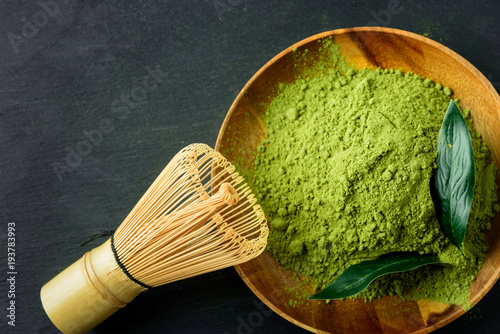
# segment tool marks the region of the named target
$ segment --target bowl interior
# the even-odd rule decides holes
[[[313,36],[294,45],[280,53],[255,74],[239,94],[231,107],[220,131],[216,146],[229,160],[247,168],[251,166],[256,149],[266,132],[263,116],[276,93],[279,83],[289,83],[299,76],[312,75],[308,68],[322,55],[317,40],[331,36],[339,46],[346,60],[359,68],[394,68],[424,76],[451,88],[455,97],[460,97],[462,107],[470,109],[475,126],[489,146],[496,165],[500,167],[500,97],[490,83],[477,69],[456,53],[436,42],[415,34],[395,29],[371,27],[334,30]],[[253,292],[273,310],[288,320],[310,331],[324,333],[352,333],[365,332],[384,333],[407,332],[429,332],[442,326],[465,313],[462,307],[423,300],[417,301],[401,301],[398,297],[390,296],[371,302],[345,300],[328,303],[305,300],[293,306],[287,305],[290,299],[297,300],[297,296],[308,296],[313,293],[313,288],[304,277],[283,269],[279,263],[267,251],[255,259],[236,267],[237,271]],[[470,290],[470,302],[476,304],[494,284],[500,275],[500,216],[497,215],[487,236],[486,241],[490,248],[483,266]],[[309,54],[306,60],[297,58],[297,54],[307,49]]]

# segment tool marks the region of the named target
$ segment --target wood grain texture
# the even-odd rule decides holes
[[[500,167],[500,97],[486,78],[472,65],[456,53],[440,44],[422,36],[396,29],[373,27],[361,27],[331,31],[313,36],[291,46],[276,56],[255,74],[236,98],[227,115],[220,131],[216,146],[231,161],[237,162],[244,167],[249,167],[257,147],[266,131],[262,117],[272,99],[276,95],[278,83],[291,83],[298,75],[307,76],[305,69],[320,55],[318,39],[332,36],[348,62],[360,68],[392,68],[410,71],[450,87],[455,97],[461,98],[461,107],[470,109],[475,126],[489,146],[496,165]],[[368,303],[361,301],[333,301],[329,304],[306,300],[294,306],[287,305],[290,299],[297,299],[297,294],[305,296],[313,292],[313,287],[307,282],[307,278],[283,269],[268,252],[254,260],[236,267],[239,274],[256,295],[278,314],[295,324],[315,333],[427,333],[443,326],[465,313],[461,307],[426,301],[402,301],[397,297],[387,297]],[[476,304],[496,282],[500,274],[500,218],[497,214],[485,241],[490,247],[484,264],[471,288],[470,302]],[[301,51],[309,49],[311,63],[306,61],[295,67],[294,47]]]

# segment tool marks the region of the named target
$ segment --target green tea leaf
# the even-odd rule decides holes
[[[386,274],[407,271],[429,264],[441,263],[438,257],[434,255],[422,255],[413,253],[400,252],[396,253],[392,253],[381,256],[375,260],[362,262],[348,268],[333,280],[324,290],[309,297],[309,299],[336,299],[345,298],[356,294],[364,290],[372,281],[381,276]]]
[[[466,124],[456,104],[451,100],[444,118],[437,141],[437,154],[436,162],[438,167],[431,181],[431,187],[437,218],[450,242],[463,251],[463,242],[473,198],[475,174],[475,164],[470,134]]]

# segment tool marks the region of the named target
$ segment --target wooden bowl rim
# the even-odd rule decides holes
[[[485,86],[495,100],[497,109],[500,110],[500,96],[491,83],[479,70],[468,61],[457,53],[445,46],[427,37],[403,30],[392,28],[368,26],[364,27],[358,27],[338,29],[319,33],[304,39],[294,44],[277,54],[255,73],[242,89],[232,104],[226,116],[219,132],[215,147],[216,151],[220,151],[220,146],[231,117],[240,101],[244,96],[249,87],[270,67],[274,65],[277,61],[295,49],[316,40],[327,37],[349,33],[355,33],[376,32],[406,37],[429,45],[445,53],[457,61],[478,78],[481,83]],[[283,312],[262,294],[243,271],[238,264],[234,267],[245,283],[259,299],[275,312],[290,322],[300,327],[312,332],[317,332],[317,329],[303,323]],[[428,333],[440,328],[461,316],[465,313],[463,308],[459,307],[440,321],[432,325],[414,333]],[[492,275],[470,302],[474,305],[490,290],[500,277],[500,271],[497,267],[496,275]]]

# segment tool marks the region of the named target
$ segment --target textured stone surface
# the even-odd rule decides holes
[[[239,0],[163,2],[144,1],[120,2],[43,0],[39,2],[2,1],[0,5],[0,255],[1,276],[6,277],[7,222],[16,222],[16,328],[7,325],[6,314],[8,287],[4,278],[0,282],[1,332],[38,333],[58,333],[41,308],[39,293],[41,286],[100,242],[96,240],[81,248],[79,244],[93,234],[116,228],[171,157],[188,143],[203,142],[213,146],[226,112],[239,91],[255,72],[281,50],[304,38],[326,30],[365,25],[383,25],[427,35],[462,55],[487,76],[498,89],[500,84],[498,8],[495,1],[476,3],[464,0],[432,2],[386,1],[288,2]],[[231,268],[166,286],[139,296],[134,302],[94,329],[94,333],[302,333],[306,332],[267,310]],[[497,284],[473,310],[444,328],[438,333],[493,333],[499,328],[500,288]]]

